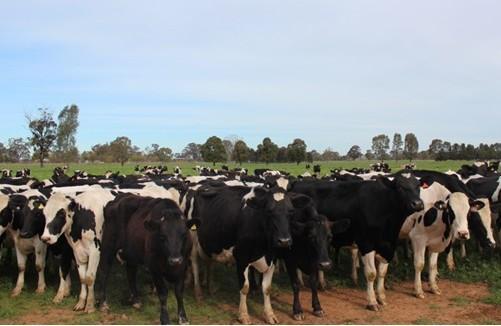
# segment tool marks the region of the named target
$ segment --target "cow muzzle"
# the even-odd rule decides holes
[[[332,268],[332,263],[329,259],[328,261],[324,261],[319,263],[319,266],[320,270],[324,271],[329,270]]]
[[[180,257],[170,257],[168,258],[168,262],[170,266],[180,266],[183,261],[183,257],[179,256]]]
[[[457,238],[461,240],[468,240],[470,238],[469,231],[467,231],[461,230],[463,231],[458,231],[457,234]]]
[[[47,244],[52,244],[56,242],[54,241],[53,241],[51,236],[45,235],[44,234],[41,238],[42,241]]]
[[[292,240],[289,236],[289,238],[279,238],[277,243],[278,247],[282,248],[286,248],[291,246],[292,244]]]
[[[34,236],[32,233],[25,231],[21,231],[19,235],[21,238],[26,239],[30,238]]]
[[[419,199],[417,200],[412,201],[410,205],[413,210],[417,212],[423,210],[424,208],[424,204],[422,200]]]

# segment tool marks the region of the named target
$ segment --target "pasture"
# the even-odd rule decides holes
[[[501,256],[497,251],[489,260],[480,254],[473,242],[467,244],[468,258],[459,258],[459,250],[455,251],[457,269],[452,272],[447,270],[443,254],[439,259],[439,271],[442,296],[434,295],[426,291],[426,299],[420,300],[412,295],[413,266],[411,259],[405,259],[399,250],[399,263],[391,262],[387,280],[389,304],[382,312],[370,312],[365,309],[365,288],[361,269],[359,286],[353,285],[350,279],[350,255],[342,249],[339,263],[327,273],[328,289],[319,295],[326,312],[324,319],[319,319],[311,314],[309,289],[303,289],[301,297],[306,315],[304,323],[313,324],[339,323],[348,324],[370,324],[393,323],[420,324],[449,323],[486,324],[501,324],[501,313],[498,308],[501,303]],[[143,270],[140,274],[140,287],[143,297],[143,306],[138,311],[127,305],[127,283],[123,267],[115,262],[109,288],[110,313],[97,312],[90,314],[71,311],[77,299],[79,286],[77,272],[72,272],[72,295],[57,306],[51,301],[56,292],[58,279],[57,272],[49,263],[46,273],[48,288],[44,294],[35,294],[36,278],[33,259],[28,262],[25,291],[17,298],[10,298],[10,292],[15,285],[16,274],[15,254],[3,251],[0,263],[0,324],[18,323],[111,324],[145,324],[158,323],[158,301],[156,295],[151,293],[149,275]],[[234,268],[214,264],[213,294],[204,290],[204,300],[200,303],[195,302],[191,284],[186,287],[185,303],[189,320],[193,324],[226,324],[235,323],[238,312],[238,287]],[[282,271],[274,275],[272,303],[282,324],[298,323],[291,318],[291,298],[292,294],[286,273]],[[79,169],[94,174],[102,174],[108,170],[132,175],[136,164],[128,163],[122,167],[118,164],[69,164],[70,172]],[[305,164],[274,163],[270,164],[241,164],[251,172],[256,168],[269,168],[283,170],[295,175],[305,173]],[[9,168],[15,170],[25,167],[31,168],[32,176],[40,179],[49,178],[56,164],[48,164],[42,168],[35,164],[1,164],[0,169]],[[449,169],[456,170],[463,164],[470,162],[456,161],[437,162],[433,161],[416,161],[417,168],[444,171]],[[369,167],[370,161],[331,161],[310,163],[321,165],[323,175],[333,168]],[[262,295],[257,292],[250,295],[249,308],[253,323],[262,323]],[[168,162],[168,173],[172,172],[175,166],[179,166],[185,175],[194,174],[193,166],[198,165],[208,166],[212,164],[189,162]],[[171,290],[168,301],[169,312],[173,313],[177,307]],[[397,171],[407,161],[388,161],[392,170]],[[238,165],[232,163],[227,165],[231,168]],[[153,166],[160,163],[147,163]]]

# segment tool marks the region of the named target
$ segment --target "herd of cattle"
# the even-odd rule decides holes
[[[18,296],[23,288],[27,256],[34,253],[38,279],[37,293],[45,290],[44,270],[48,251],[58,258],[60,282],[54,302],[58,303],[71,293],[70,269],[76,264],[81,284],[80,295],[74,309],[93,312],[98,302],[100,309],[107,310],[106,287],[113,262],[117,260],[125,266],[133,307],[140,307],[141,303],[136,283],[137,268],[143,265],[150,272],[160,303],[160,322],[170,323],[166,306],[167,294],[166,282],[173,283],[178,307],[177,315],[180,324],[188,321],[183,302],[185,279],[192,281],[197,301],[202,299],[200,274],[204,268],[208,287],[211,262],[233,264],[237,270],[240,298],[238,321],[246,324],[250,322],[246,301],[250,289],[256,285],[255,272],[262,273],[260,280],[264,299],[264,316],[267,323],[274,324],[278,322],[271,305],[270,292],[274,271],[279,261],[284,262],[294,294],[292,313],[295,320],[305,319],[299,299],[299,291],[303,273],[309,275],[314,315],[320,317],[324,315],[317,293],[319,285],[324,284],[323,272],[332,266],[329,248],[350,247],[353,259],[352,278],[357,281],[359,261],[361,257],[367,285],[368,309],[375,310],[386,303],[384,284],[389,262],[394,258],[397,246],[402,241],[410,242],[414,259],[416,297],[424,298],[421,277],[426,250],[429,251],[429,283],[432,293],[441,293],[437,283],[437,260],[439,252],[449,252],[448,263],[453,268],[451,247],[454,241],[468,240],[471,234],[486,252],[495,247],[496,219],[501,197],[501,175],[497,173],[499,162],[477,162],[456,172],[441,172],[407,169],[391,174],[387,165],[381,165],[371,170],[332,170],[329,176],[320,177],[320,166],[314,166],[315,176],[307,173],[299,177],[293,177],[282,171],[258,169],[251,176],[246,169],[229,170],[226,166],[219,170],[196,166],[197,176],[183,177],[178,166],[172,175],[163,167],[136,167],[136,174],[126,176],[110,172],[103,175],[92,175],[78,170],[70,177],[64,168],[56,168],[51,179],[39,181],[31,177],[27,169],[18,172],[14,178],[9,170],[2,171],[0,182],[0,245],[14,244],[19,275],[11,296]]]

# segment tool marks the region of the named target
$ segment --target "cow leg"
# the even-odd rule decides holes
[[[205,272],[207,292],[212,295],[213,294],[215,293],[213,285],[212,286],[211,281],[212,263],[213,263],[212,260],[207,260],[206,263],[206,274]]]
[[[384,258],[380,257],[378,258],[377,275],[377,300],[380,305],[386,305],[385,284],[385,278],[388,268],[388,263]]]
[[[155,286],[157,290],[157,294],[160,302],[160,323],[163,325],[172,323],[170,321],[170,319],[168,314],[167,305],[167,300],[168,290],[164,281],[161,275],[153,275],[153,278]]]
[[[18,269],[18,276],[17,280],[16,285],[11,294],[12,298],[18,296],[21,292],[24,286],[24,279],[26,264],[27,256],[18,249],[16,244],[16,253]]]
[[[237,274],[239,282],[240,292],[239,315],[238,319],[240,323],[245,324],[251,324],[250,318],[248,314],[247,302],[246,302],[249,291],[249,266],[246,266],[245,269],[239,263],[237,266]]]
[[[359,263],[358,252],[358,248],[356,247],[351,247],[350,249],[351,253],[352,263],[352,267],[351,278],[354,284],[357,285],[358,285],[358,268],[360,267]]]
[[[78,303],[74,306],[73,310],[78,311],[82,310],[85,308],[85,304],[87,296],[87,286],[85,282],[85,276],[87,268],[87,264],[83,263],[77,263],[77,267],[79,275],[81,286],[81,288]]]
[[[286,268],[289,278],[293,292],[293,318],[299,321],[305,319],[304,315],[299,298],[300,288],[300,284],[298,276],[301,272],[297,267],[291,260],[289,257],[285,259]]]
[[[327,288],[327,282],[325,279],[325,275],[324,271],[320,270],[316,273],[317,275],[317,279],[319,284],[318,285],[318,289],[322,290],[320,291],[325,291]]]
[[[103,250],[101,254],[101,257],[98,269],[98,277],[97,281],[98,287],[98,299],[101,312],[109,311],[109,307],[107,303],[107,295],[106,293],[109,276],[113,263],[114,257],[113,253],[110,249],[103,245]]]
[[[364,265],[364,273],[366,278],[367,286],[367,291],[368,303],[367,307],[369,310],[378,311],[378,306],[374,290],[374,282],[376,278],[377,273],[375,265],[375,251],[372,251],[362,256],[362,261]]]
[[[300,269],[296,269],[296,273],[299,285],[304,287],[304,284],[303,275]]]
[[[191,253],[191,264],[193,276],[193,281],[194,291],[195,297],[197,302],[201,302],[203,298],[202,290],[201,287],[200,283],[199,264],[199,258],[197,249],[197,245],[194,243]],[[192,234],[192,238],[195,238],[193,232]]]
[[[420,244],[416,242],[413,242],[414,265],[415,271],[415,297],[423,299],[424,297],[424,293],[422,288],[421,273],[424,267],[425,257],[426,246]]]
[[[441,292],[437,284],[438,266],[437,268],[438,257],[438,253],[436,252],[431,252],[429,258],[429,283],[432,293],[440,295],[442,293]]]
[[[128,264],[126,266],[128,285],[129,283],[130,297],[130,301],[134,309],[140,309],[141,307],[141,301],[140,303],[137,287],[137,266]],[[157,287],[157,291],[158,293],[158,289]]]
[[[465,242],[466,241],[462,240],[460,242],[460,252],[461,258],[465,258],[466,256],[466,249]]]
[[[71,264],[72,260],[69,253],[63,253],[60,262],[59,272],[60,280],[60,284],[56,295],[53,300],[54,303],[60,303],[65,297],[69,295],[71,290],[71,279],[70,274]],[[72,251],[71,255],[73,255]]]
[[[317,275],[320,275],[319,271],[313,270],[311,274],[309,279],[312,298],[312,302],[313,314],[318,317],[323,317],[325,314],[320,304],[320,302],[318,296],[318,287],[319,281]]]
[[[451,246],[449,251],[447,255],[447,266],[450,272],[451,271],[455,270],[455,265],[453,251],[453,247]]]
[[[60,265],[59,269],[59,273],[60,281],[58,290],[56,295],[53,300],[53,303],[61,303],[64,297],[64,295],[66,287],[65,282],[66,282],[64,277],[63,275],[62,268]]]
[[[186,314],[184,306],[183,296],[184,292],[184,280],[182,279],[175,284],[175,294],[177,303],[178,311],[178,323],[184,325],[189,323]]]
[[[271,300],[270,296],[272,280],[275,266],[272,262],[271,265],[263,274],[262,283],[262,287],[264,302],[264,317],[266,322],[270,324],[275,324],[280,323],[275,315],[271,305]]]
[[[44,292],[46,287],[45,278],[45,269],[46,257],[47,247],[44,243],[40,243],[35,249],[35,263],[36,269],[38,273],[38,285],[35,293],[39,293],[39,294]]]
[[[88,292],[86,301],[85,312],[90,313],[95,312],[95,299],[94,284],[95,282],[97,269],[99,264],[100,256],[100,250],[97,248],[92,248],[89,257],[85,278],[85,282],[88,288]]]

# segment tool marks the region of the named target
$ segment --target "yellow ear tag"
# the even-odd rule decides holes
[[[190,230],[195,231],[197,230],[197,228],[195,224],[193,224],[190,229]]]
[[[41,209],[45,208],[44,207],[44,205],[43,204],[39,204],[38,208]]]

